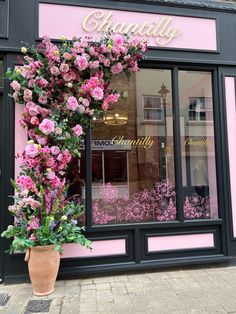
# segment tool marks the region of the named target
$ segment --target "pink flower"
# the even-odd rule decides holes
[[[26,107],[29,111],[29,113],[31,116],[35,116],[39,113],[38,108],[35,103],[31,102],[27,102]]]
[[[31,221],[28,225],[27,229],[28,231],[32,230],[36,230],[39,229],[40,225],[39,224],[39,218],[38,218],[34,216],[32,216],[32,220]]]
[[[72,96],[68,98],[67,103],[67,108],[70,110],[75,111],[78,107],[78,103],[77,99],[73,96]]]
[[[85,107],[83,105],[79,105],[78,108],[79,113],[83,114],[85,111]]]
[[[89,101],[88,99],[83,99],[82,103],[84,107],[89,107],[90,102]]]
[[[100,87],[96,87],[92,90],[91,95],[95,100],[100,100],[102,99],[104,95],[103,91]]]
[[[66,52],[63,54],[64,59],[69,60],[71,60],[72,56],[70,53]]]
[[[41,145],[46,145],[48,141],[47,137],[43,137],[38,135],[36,135],[37,142]]]
[[[31,234],[29,238],[31,240],[36,241],[37,239],[34,234]]]
[[[38,149],[36,144],[28,144],[25,149],[25,151],[26,155],[32,158],[36,157],[38,154]]]
[[[61,152],[60,151],[59,147],[55,146],[53,146],[52,145],[51,150],[52,155],[57,155]]]
[[[39,119],[37,117],[33,116],[30,121],[30,123],[36,126],[40,125],[39,124]]]
[[[78,56],[75,61],[74,63],[80,71],[81,71],[85,70],[88,66],[89,64],[86,58],[87,57],[82,56]]]
[[[21,86],[18,82],[14,80],[10,85],[13,89],[13,90],[18,91],[20,91],[21,87]]]
[[[52,180],[56,177],[55,172],[51,171],[46,174],[47,179]]]
[[[68,64],[64,63],[63,62],[60,66],[60,71],[63,73],[67,73],[69,70],[70,69]]]
[[[25,90],[24,91],[24,100],[27,102],[32,100],[32,91],[28,89],[27,89]]]
[[[59,69],[57,68],[59,67],[54,66],[53,65],[50,69],[51,74],[55,76],[59,75],[60,73]]]
[[[62,134],[62,129],[58,127],[56,127],[55,130],[55,134],[60,135]]]
[[[109,67],[110,65],[110,60],[109,59],[105,59],[104,61],[104,65],[105,67]]]
[[[47,135],[54,131],[55,127],[55,123],[51,120],[49,119],[45,119],[40,123],[39,127],[40,131],[41,131],[46,135]]]
[[[105,111],[107,111],[109,108],[109,103],[105,100],[102,105],[102,109]]]
[[[120,35],[116,34],[113,38],[113,41],[114,45],[119,47],[123,45],[124,43],[124,38]]]
[[[118,73],[122,72],[123,68],[122,64],[120,62],[116,64],[111,67],[111,72],[114,74],[120,74]]]
[[[47,97],[45,96],[41,96],[38,98],[38,102],[42,104],[47,104]]]
[[[31,177],[23,175],[17,178],[16,182],[21,190],[31,190],[31,188],[35,186],[35,184],[31,178]]]
[[[81,126],[79,125],[77,125],[72,129],[76,137],[77,136],[78,137],[83,134],[83,130]]]
[[[13,95],[12,95],[14,100],[17,101],[19,100],[19,92],[14,92]]]

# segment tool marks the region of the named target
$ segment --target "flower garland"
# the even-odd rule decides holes
[[[66,184],[65,176],[67,167],[73,157],[80,156],[79,148],[90,122],[91,117],[100,115],[109,109],[110,104],[115,103],[119,100],[120,94],[109,87],[112,76],[124,72],[129,75],[138,70],[138,61],[142,59],[147,47],[146,43],[135,39],[130,40],[125,36],[111,34],[97,42],[93,42],[88,39],[75,38],[69,42],[64,36],[61,45],[54,45],[47,36],[35,47],[23,47],[21,52],[25,54],[22,65],[13,71],[8,70],[6,74],[11,81],[11,86],[13,90],[12,96],[15,102],[24,104],[24,111],[20,123],[22,127],[27,129],[29,140],[22,156],[21,173],[13,184],[16,190],[15,203],[8,208],[15,218],[14,223],[2,235],[8,237],[15,237],[11,248],[11,252],[17,249],[22,251],[30,246],[56,244],[59,250],[61,244],[67,242],[77,242],[83,245],[90,245],[83,234],[84,227],[79,226],[78,218],[84,206],[68,201],[65,196]]]

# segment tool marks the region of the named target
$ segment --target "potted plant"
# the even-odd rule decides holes
[[[60,257],[59,253],[62,249],[62,243],[75,242],[90,247],[90,242],[84,235],[85,228],[81,225],[79,217],[84,209],[83,205],[69,200],[66,192],[67,188],[66,175],[67,168],[73,158],[80,158],[79,148],[92,117],[100,115],[109,109],[109,105],[118,101],[120,94],[109,87],[112,76],[124,72],[128,75],[138,70],[137,62],[143,57],[147,44],[136,39],[129,40],[127,36],[109,34],[99,41],[77,38],[70,41],[63,37],[61,45],[55,45],[47,36],[35,47],[23,47],[21,51],[25,55],[23,59],[19,58],[20,65],[12,71],[9,69],[5,75],[11,80],[12,91],[11,95],[15,102],[23,104],[25,109],[19,122],[27,131],[29,140],[21,157],[21,171],[18,177],[12,182],[15,189],[14,204],[10,206],[9,210],[14,217],[13,223],[1,235],[8,238],[14,238],[10,248],[10,253],[26,251],[26,259],[29,263],[29,270],[35,295],[44,295],[52,292],[58,270]],[[46,283],[50,273],[52,283]]]

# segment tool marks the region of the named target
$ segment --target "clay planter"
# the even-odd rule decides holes
[[[60,260],[60,253],[54,249],[56,245],[52,245],[48,246],[42,246],[32,247],[26,251],[25,261],[28,261],[28,265],[29,273],[33,289],[33,293],[38,296],[43,296],[51,294],[55,289],[54,287],[59,268]]]

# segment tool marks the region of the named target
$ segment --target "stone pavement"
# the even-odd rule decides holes
[[[131,314],[135,313],[186,314],[227,313],[236,314],[236,267],[223,267],[218,265],[214,267],[189,268],[150,272],[142,272],[134,274],[126,274],[101,277],[92,277],[88,279],[57,281],[56,286],[56,291],[47,297],[34,297],[32,293],[30,284],[4,285],[0,285],[0,293],[11,293],[11,298],[5,307],[0,307],[0,313],[9,314],[27,314],[33,312],[25,311],[29,300],[52,300],[50,306],[49,313],[54,314],[87,314],[104,313]]]

